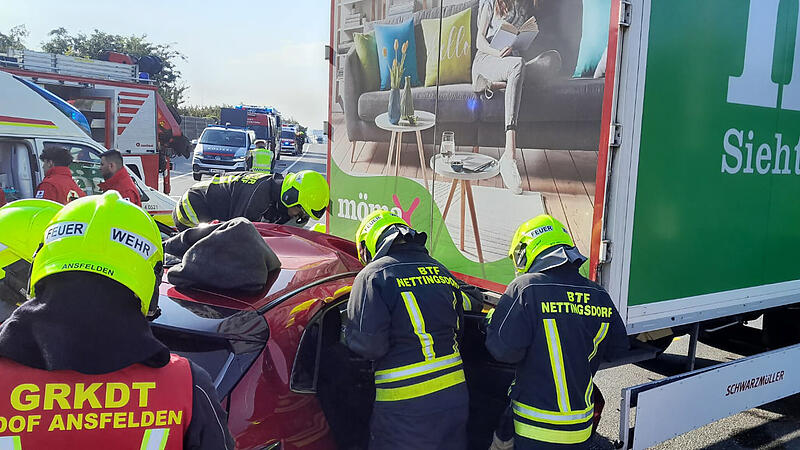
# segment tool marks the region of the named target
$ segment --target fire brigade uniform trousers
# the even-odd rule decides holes
[[[593,379],[601,360],[623,354],[628,348],[627,336],[620,317],[607,293],[598,285],[584,278],[578,273],[577,265],[563,265],[541,272],[525,274],[515,279],[508,287],[488,321],[486,345],[491,354],[500,361],[517,364],[516,378],[510,390],[516,449],[536,449],[589,448],[595,408]]]
[[[351,294],[344,331],[346,344],[353,351],[375,362],[375,376],[376,396],[370,428],[370,449],[413,449],[417,450],[466,449],[466,427],[468,412],[468,393],[456,335],[463,320],[462,297],[456,281],[447,270],[426,253],[423,234],[419,242],[394,245],[387,255],[370,263],[356,277]]]

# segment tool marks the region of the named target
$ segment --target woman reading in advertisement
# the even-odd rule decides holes
[[[491,98],[495,90],[505,89],[505,150],[500,160],[500,168],[502,179],[507,188],[517,195],[522,193],[521,181],[516,162],[516,129],[519,113],[523,84],[533,84],[549,78],[557,74],[561,67],[561,57],[556,50],[548,50],[526,62],[511,45],[498,48],[491,43],[505,21],[517,29],[531,23],[533,12],[539,0],[481,0],[478,18],[478,33],[476,41],[477,53],[472,68],[473,87],[475,92],[484,92],[487,98]]]

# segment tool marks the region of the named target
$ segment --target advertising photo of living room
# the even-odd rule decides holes
[[[541,213],[551,214],[566,225],[582,253],[589,252],[605,76],[610,0],[474,0],[465,2],[448,0],[334,0],[333,29],[335,57],[332,85],[332,176],[361,177],[399,177],[416,182],[427,191],[455,246],[464,258],[479,264],[507,259],[508,242],[517,224]],[[442,134],[447,136],[444,148],[453,147],[455,152],[442,151]],[[444,233],[434,233],[433,239],[447,239]]]

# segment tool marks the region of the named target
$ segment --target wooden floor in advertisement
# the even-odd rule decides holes
[[[581,252],[588,256],[590,248],[590,238],[598,151],[586,151],[522,149],[517,156],[518,167],[523,183],[523,190],[541,193],[546,211],[567,225]],[[388,143],[356,142],[354,146],[348,139],[343,115],[334,114],[332,126],[334,131],[331,147],[332,157],[339,167],[350,174],[363,175],[381,175],[386,167],[389,147]],[[422,180],[417,144],[411,133],[405,133],[400,156],[399,176]],[[476,182],[475,186],[504,188],[501,176]],[[499,159],[503,149],[495,147],[480,147],[480,153]],[[433,144],[424,144],[425,162],[429,161],[435,150]],[[472,147],[458,147],[456,152],[473,152]],[[428,179],[431,180],[431,172],[428,168]]]

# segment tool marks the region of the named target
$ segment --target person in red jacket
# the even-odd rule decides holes
[[[86,196],[85,192],[81,190],[72,177],[72,173],[69,167],[73,160],[69,150],[63,147],[51,146],[44,149],[40,156],[45,177],[37,188],[35,197],[41,199],[48,199],[62,204],[66,204],[73,200]]]
[[[111,190],[115,190],[119,192],[122,198],[141,207],[141,196],[138,189],[124,165],[122,156],[120,152],[116,150],[109,150],[101,155],[101,174],[106,181],[99,184],[100,189],[104,192]]]
[[[4,206],[6,203],[6,198],[3,190],[1,188],[0,191],[0,207]]]

